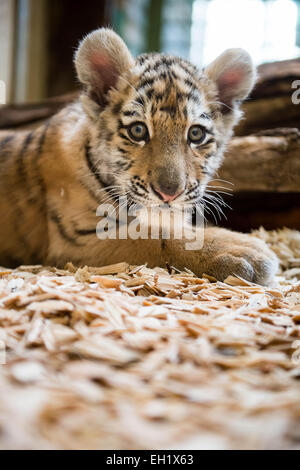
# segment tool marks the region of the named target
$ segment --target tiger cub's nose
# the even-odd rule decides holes
[[[170,202],[174,200],[180,196],[184,191],[184,187],[185,185],[183,180],[184,178],[176,172],[174,168],[170,167],[163,167],[158,169],[157,174],[156,182],[150,185],[154,193],[164,202]]]
[[[177,183],[166,183],[162,184],[159,180],[157,187],[152,187],[152,188],[158,197],[164,202],[170,202],[174,200],[178,197],[184,192],[180,189]]]
[[[177,193],[174,195],[169,195],[164,193],[160,191],[157,191],[157,192],[162,200],[164,201],[162,202],[170,202],[174,200],[181,195],[183,191],[181,191]]]

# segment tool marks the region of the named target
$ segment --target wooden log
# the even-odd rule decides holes
[[[66,105],[78,98],[78,92],[72,92],[67,94],[45,100],[39,103],[34,103],[10,105],[0,106],[0,129],[15,128],[30,126],[35,123],[48,118],[52,116]]]
[[[235,134],[241,136],[250,134],[261,130],[279,127],[295,127],[300,128],[300,105],[294,104],[292,100],[292,95],[295,90],[292,85],[295,80],[300,80],[300,59],[291,60],[264,64],[258,67],[258,72],[259,76],[258,81],[248,101],[243,106],[245,117],[240,123],[236,129]]]
[[[250,99],[255,100],[272,96],[289,95],[291,94],[291,82],[300,78],[300,58],[294,59],[263,64],[258,67],[258,79],[255,87],[251,95]]]
[[[244,114],[244,118],[235,130],[235,135],[239,136],[243,136],[258,132],[267,129],[282,127],[293,127],[300,128],[300,105],[293,104],[291,97],[292,95],[292,89],[290,94],[285,96],[279,96],[271,97],[250,101],[244,104],[243,108]]]
[[[219,172],[220,178],[227,180],[234,184],[234,191],[237,192],[247,191],[252,192],[257,191],[289,193],[294,192],[299,193],[300,200],[300,132],[297,128],[291,129],[280,128],[262,132],[260,134],[241,137],[236,137],[231,140],[224,158],[224,162]]]
[[[213,186],[227,186],[232,192],[231,196],[221,195],[232,210],[222,208],[227,218],[223,217],[219,224],[229,228],[246,232],[258,227],[263,226],[268,229],[275,229],[281,227],[286,227],[300,230],[300,131],[296,129],[288,129],[280,128],[261,132],[255,135],[233,138],[228,146],[223,165],[219,172],[219,177],[234,184],[232,187],[221,181],[213,181]],[[209,221],[214,222],[214,218],[208,215]]]

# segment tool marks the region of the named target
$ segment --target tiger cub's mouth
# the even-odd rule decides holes
[[[179,192],[174,194],[166,194],[158,191],[151,182],[148,189],[147,187],[136,189],[136,187],[131,188],[127,191],[128,205],[129,207],[134,204],[138,206],[147,208],[156,207],[160,207],[180,210],[189,209],[189,210],[201,202],[204,194],[204,188],[198,183],[185,188]]]

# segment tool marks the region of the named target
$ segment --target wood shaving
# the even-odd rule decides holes
[[[129,266],[126,262],[99,268],[86,267],[78,269],[70,263],[62,270],[40,266],[23,266],[15,270],[0,268],[0,365],[0,413],[0,449],[204,449],[300,449],[300,284],[299,279],[300,233],[286,229],[270,233],[262,229],[252,234],[265,240],[280,258],[280,271],[272,286],[262,287],[233,276],[228,277],[223,283],[205,275],[200,279],[188,270],[180,272],[174,267],[150,269],[146,266]]]

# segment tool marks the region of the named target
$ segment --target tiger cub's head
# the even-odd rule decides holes
[[[220,165],[225,146],[240,116],[239,105],[247,96],[255,83],[255,70],[249,54],[241,49],[229,49],[202,71],[186,60],[173,56],[156,53],[142,55],[134,59],[122,39],[110,29],[99,29],[88,35],[81,43],[75,57],[75,63],[79,79],[85,88],[81,98],[83,107],[89,118],[90,139],[89,146],[94,167],[105,184],[111,187],[112,195],[127,195],[130,201],[149,207],[166,203],[173,205],[194,205],[203,196],[207,183]]]

